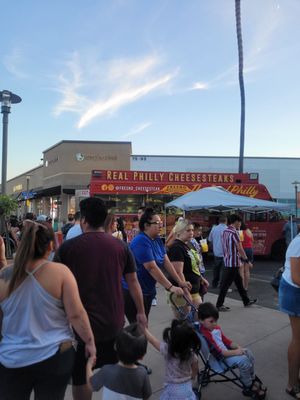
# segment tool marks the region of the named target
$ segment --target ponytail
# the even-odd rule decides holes
[[[23,230],[22,237],[15,256],[12,277],[9,284],[8,291],[9,296],[15,288],[24,280],[27,275],[26,272],[26,267],[29,262],[42,257],[46,254],[49,244],[54,238],[54,234],[52,229],[43,224],[29,220],[25,220]]]

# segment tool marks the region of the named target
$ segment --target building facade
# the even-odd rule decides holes
[[[28,211],[38,214],[45,214],[62,221],[66,219],[68,213],[74,213],[78,208],[78,204],[81,198],[89,195],[89,188],[92,170],[106,171],[110,170],[117,171],[165,171],[211,173],[236,173],[238,169],[238,157],[181,156],[132,155],[132,149],[131,142],[68,141],[62,141],[43,151],[43,164],[9,180],[7,184],[7,191],[19,201],[18,215],[23,215]],[[245,157],[244,164],[244,173],[259,173],[259,183],[265,185],[273,198],[279,201],[295,204],[295,187],[291,182],[300,181],[300,158]],[[146,200],[148,194],[146,189]]]
[[[300,181],[300,158],[292,158],[250,157],[245,157],[244,162],[244,173],[259,173],[259,182],[267,187],[273,198],[281,202],[295,203],[295,187],[291,182]],[[185,156],[176,156],[132,155],[131,169],[135,170],[152,171],[159,170],[163,171],[202,172],[236,173],[238,170],[238,157]]]
[[[88,196],[88,189],[92,170],[96,168],[100,168],[104,170],[111,169],[116,167],[121,170],[130,170],[131,142],[104,142],[82,141],[61,141],[43,152],[43,165],[37,167],[8,181],[7,186],[8,194],[12,194],[19,202],[19,215],[23,215],[28,211],[38,214],[50,215],[54,219],[62,220],[66,219],[68,213],[74,213],[78,207],[78,202],[81,196]],[[79,195],[75,198],[76,190]]]

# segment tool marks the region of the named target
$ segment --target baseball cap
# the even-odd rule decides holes
[[[36,220],[38,222],[45,222],[53,220],[48,216],[41,214],[43,215],[39,215]]]

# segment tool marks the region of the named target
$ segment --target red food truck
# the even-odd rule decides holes
[[[191,191],[196,191],[207,186],[220,186],[234,194],[267,200],[273,200],[265,185],[259,184],[258,173],[218,173],[158,171],[110,170],[93,170],[90,185],[90,195],[101,197],[115,214],[124,218],[129,239],[130,238],[138,208],[142,206],[151,206],[155,208],[165,222],[162,234],[166,236],[173,226],[180,210],[176,211],[172,210],[165,213],[164,205],[179,196]],[[280,213],[276,212],[258,213],[244,213],[243,217],[246,223],[253,233],[254,237],[254,254],[259,255],[281,257],[285,250],[285,244],[282,231],[285,221]],[[217,223],[218,216],[216,213],[190,212],[186,216],[194,222],[199,222],[203,228],[204,235],[207,235],[213,224]]]

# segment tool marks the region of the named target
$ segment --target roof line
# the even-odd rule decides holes
[[[220,159],[229,158],[238,160],[240,158],[237,156],[217,156],[187,155],[162,155],[136,154],[132,154],[131,157],[156,157],[177,158],[207,158],[212,159],[216,158]],[[300,158],[296,157],[281,157],[261,156],[245,156],[244,159],[274,159],[299,160],[300,162]]]
[[[43,164],[40,165],[35,167],[25,172],[23,172],[23,173],[13,177],[14,178],[10,178],[10,179],[6,181],[9,182],[17,178],[22,177],[26,175],[29,175],[29,173],[34,171],[38,169],[43,167]]]
[[[64,143],[78,143],[85,144],[83,143],[90,144],[113,144],[117,145],[122,144],[128,144],[132,145],[132,142],[128,141],[97,141],[79,140],[63,140],[59,142],[58,142],[45,150],[42,152],[44,153]]]

